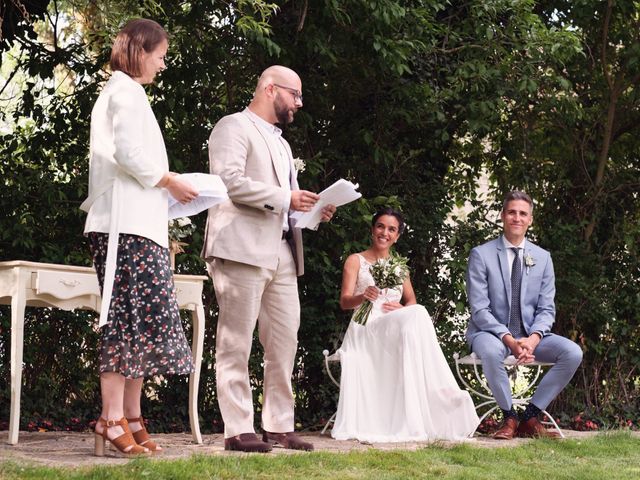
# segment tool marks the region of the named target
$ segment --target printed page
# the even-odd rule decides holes
[[[168,204],[169,212],[169,220],[176,218],[195,215],[227,199],[228,199],[227,190],[219,176],[202,173],[188,173],[179,175],[180,178],[188,181],[199,192],[199,196],[192,201],[184,205],[179,202],[169,194],[169,200]]]
[[[358,185],[344,179],[340,179],[326,189],[319,193],[320,198],[311,211],[307,212],[296,212],[289,216],[293,219],[295,227],[300,228],[306,228],[316,230],[318,227],[322,217],[321,209],[327,205],[332,205],[339,207],[351,202],[361,197],[361,194],[357,191]]]

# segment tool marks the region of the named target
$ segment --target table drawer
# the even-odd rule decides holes
[[[202,305],[202,290],[203,286],[202,282],[194,282],[182,281],[175,279],[176,295],[179,307],[183,307],[189,305]]]
[[[96,274],[86,273],[77,273],[58,271],[43,271],[39,270],[34,273],[35,281],[33,287],[36,293],[40,295],[50,295],[56,298],[65,300],[84,295],[100,295],[99,286]]]

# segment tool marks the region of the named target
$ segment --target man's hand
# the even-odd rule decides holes
[[[541,340],[541,337],[537,333],[533,333],[528,337],[524,337],[517,340],[518,345],[524,350],[528,351],[532,357],[536,347],[537,347]]]
[[[329,222],[332,218],[337,208],[333,205],[328,205],[322,208],[322,221],[325,222]]]
[[[516,340],[511,334],[504,335],[502,340],[505,345],[509,348],[516,359],[518,365],[523,364],[527,364],[532,362],[536,359],[533,354],[533,350],[530,350],[521,346],[520,341],[525,339]]]
[[[303,190],[295,190],[291,192],[290,209],[298,211],[307,212],[311,210],[318,200],[320,196],[315,193],[309,191]]]
[[[517,359],[517,363],[518,365],[531,363],[535,360],[535,356],[527,350],[523,348],[520,348],[518,353],[512,350]]]

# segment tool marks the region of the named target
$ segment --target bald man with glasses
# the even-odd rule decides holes
[[[313,445],[300,439],[294,432],[294,400],[291,381],[297,347],[297,332],[301,318],[296,277],[304,273],[303,260],[302,233],[291,223],[290,212],[309,212],[320,197],[315,193],[299,189],[291,150],[279,127],[291,123],[302,104],[302,85],[299,76],[291,69],[281,66],[271,66],[260,75],[252,102],[245,110],[222,118],[213,129],[209,141],[210,172],[221,177],[228,190],[229,200],[209,210],[203,252],[213,282],[219,309],[216,346],[217,395],[225,427],[225,449],[253,452],[268,452],[274,443],[290,449],[313,450]],[[264,378],[262,420],[263,436],[260,440],[255,433],[252,393],[249,381],[248,363],[256,322],[264,352]],[[329,221],[335,211],[334,205],[323,208],[323,221]]]

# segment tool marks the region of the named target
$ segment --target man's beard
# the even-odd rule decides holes
[[[281,100],[277,95],[274,104],[274,109],[278,125],[285,126],[293,121],[294,110],[288,108]]]

